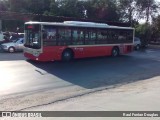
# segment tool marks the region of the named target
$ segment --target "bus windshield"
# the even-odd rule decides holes
[[[26,40],[24,46],[27,47],[35,49],[40,49],[41,47],[41,41],[40,30],[40,26],[38,25],[26,25],[25,28],[25,38]]]

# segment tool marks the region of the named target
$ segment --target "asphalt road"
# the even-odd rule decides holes
[[[22,53],[12,53],[14,54],[6,53],[0,53],[0,106],[1,104],[0,110],[23,110],[37,106],[45,105],[65,100],[86,94],[98,91],[105,89],[109,89],[126,84],[131,83],[138,81],[142,81],[150,78],[155,77],[160,75],[160,58],[159,49],[150,49],[146,50],[142,50],[128,55],[122,56],[116,58],[108,57],[93,58],[76,60],[68,63],[64,62],[45,62],[41,63],[37,62],[29,61],[24,58]]]

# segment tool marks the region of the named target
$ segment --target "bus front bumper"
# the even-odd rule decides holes
[[[32,60],[39,61],[39,57],[37,57],[29,53],[25,52],[24,51],[24,56],[29,59]]]

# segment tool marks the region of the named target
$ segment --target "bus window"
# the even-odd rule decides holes
[[[119,30],[119,34],[118,39],[120,43],[132,43],[133,41],[133,31],[127,30],[123,31],[125,30],[121,30],[120,32]]]
[[[126,37],[127,33],[124,31],[119,31],[118,40],[120,43],[126,42]]]
[[[73,43],[71,44],[76,45],[83,45],[84,43],[84,31],[82,30],[78,30],[74,29],[76,30],[72,30],[73,42],[72,40]]]
[[[109,39],[110,39],[110,36],[108,31],[106,30],[99,30],[98,35],[97,43],[100,44],[107,44]]]
[[[119,42],[118,39],[118,34],[117,30],[110,29],[109,31],[108,29],[108,44],[115,44]]]
[[[69,28],[59,28],[58,31],[58,35],[57,33],[58,39],[58,45],[67,45],[71,44],[71,29]]]
[[[127,43],[132,43],[133,41],[133,34],[132,36],[133,31],[129,30],[131,31],[127,31],[127,36],[126,34],[127,39]]]
[[[56,38],[57,40],[56,35],[56,28],[51,26],[43,26],[42,35],[43,42],[44,46],[49,46],[56,45]]]
[[[85,33],[85,44],[87,44],[91,45],[96,43],[97,34],[96,31],[91,30],[87,30]]]

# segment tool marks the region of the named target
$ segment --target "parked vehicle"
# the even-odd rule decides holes
[[[14,41],[18,39],[19,38],[24,38],[24,33],[11,33],[10,40],[10,41]]]
[[[134,37],[134,46],[135,50],[139,50],[141,47],[141,42],[140,38]]]
[[[0,45],[4,43],[6,43],[10,42],[10,37],[9,32],[3,32],[5,33],[1,32],[0,35]]]
[[[11,53],[12,53],[16,51],[23,51],[24,43],[24,38],[20,38],[15,41],[7,43],[5,43],[1,45],[2,50],[7,51]]]

